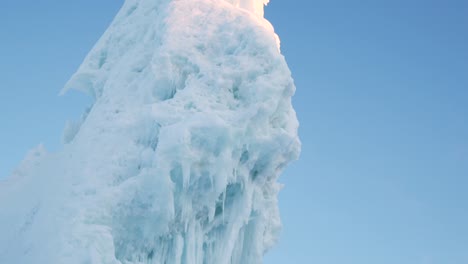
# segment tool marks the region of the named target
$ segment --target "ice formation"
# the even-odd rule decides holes
[[[67,124],[64,134],[64,149],[56,153],[49,153],[41,146],[31,151],[13,175],[0,183],[0,263],[45,264],[183,264],[261,263],[263,254],[275,243],[280,227],[277,198],[280,187],[276,180],[286,165],[298,156],[300,145],[297,135],[298,122],[290,101],[295,89],[287,64],[279,51],[278,40],[271,26],[263,17],[263,6],[268,0],[127,0],[109,28],[91,51],[64,89],[78,89],[91,95],[95,101],[80,121]]]

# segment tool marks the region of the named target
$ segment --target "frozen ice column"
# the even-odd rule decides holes
[[[51,154],[40,148],[32,152],[9,180],[0,184],[0,263],[86,263],[138,264],[142,263],[209,264],[261,263],[263,255],[276,242],[281,225],[276,198],[281,187],[276,181],[288,163],[299,156],[300,144],[297,134],[298,122],[290,101],[295,89],[286,61],[278,50],[276,36],[259,13],[265,1],[177,0],[127,0],[115,19],[67,84],[64,90],[77,89],[92,96],[95,102],[84,114],[82,119],[66,129],[64,150]]]

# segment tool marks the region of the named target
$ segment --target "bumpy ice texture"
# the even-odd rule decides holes
[[[67,124],[63,138],[65,145],[59,153],[49,153],[41,146],[31,151],[12,176],[0,183],[0,263],[134,264],[138,263],[185,264],[261,263],[263,254],[275,243],[281,225],[277,205],[277,196],[280,186],[276,180],[287,164],[298,157],[300,145],[297,135],[298,122],[290,101],[295,89],[285,61],[279,51],[278,40],[271,26],[263,17],[263,0],[127,0],[113,22],[63,90],[76,89],[86,92],[96,100],[79,121]]]

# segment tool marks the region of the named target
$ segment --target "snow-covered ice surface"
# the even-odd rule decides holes
[[[80,121],[67,123],[63,137],[64,149],[56,153],[49,153],[41,146],[31,151],[12,176],[0,182],[0,263],[43,264],[128,264],[132,263],[185,264],[261,263],[263,254],[275,243],[281,226],[277,204],[277,197],[280,187],[276,180],[287,164],[298,157],[300,145],[297,135],[298,122],[290,101],[295,89],[286,63],[279,51],[279,42],[270,24],[263,17],[263,6],[267,0],[127,0],[113,22],[63,90],[78,89],[89,94],[96,100]]]

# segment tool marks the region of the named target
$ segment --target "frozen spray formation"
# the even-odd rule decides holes
[[[280,188],[277,179],[287,164],[298,157],[300,145],[297,135],[298,122],[290,101],[295,89],[286,63],[279,51],[278,40],[271,26],[263,17],[264,0],[127,0],[109,28],[91,51],[64,89],[78,89],[91,95],[95,100],[80,122],[68,123],[64,133],[64,149],[57,153],[47,153],[42,146],[31,151],[12,176],[0,184],[0,263],[45,264],[130,264],[143,263],[166,264],[188,264],[261,263],[263,254],[275,243],[281,225],[276,199]]]

